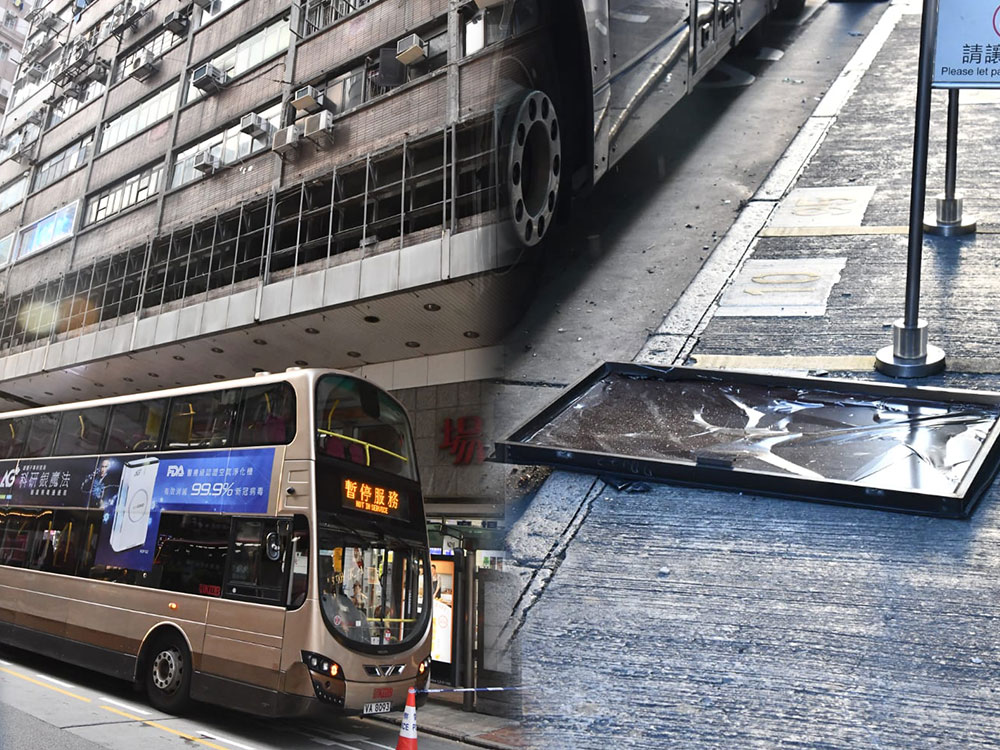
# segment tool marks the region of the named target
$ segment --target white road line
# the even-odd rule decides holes
[[[199,736],[209,739],[235,746],[244,750],[256,750],[254,747],[241,743],[227,737],[203,731],[198,731]]]
[[[132,704],[124,702],[105,696],[100,696],[99,701],[106,702],[127,709],[130,711],[143,715],[151,715],[152,712],[138,707]]]
[[[4,660],[0,660],[0,665],[7,666],[12,666],[14,665],[10,662]]]
[[[649,21],[650,17],[644,14],[638,14],[616,11],[611,11],[609,15],[613,19],[631,23],[643,24]]]
[[[348,745],[325,737],[319,736],[310,732],[296,729],[295,732],[310,739],[311,741],[324,746],[334,746],[344,748],[347,750],[363,750],[353,745]]]
[[[395,748],[388,746],[383,745],[369,740],[364,739],[360,741],[370,745],[380,748],[384,750],[395,750]]]
[[[58,685],[68,689],[79,690],[79,686],[51,677],[42,673],[35,673],[37,677]]]

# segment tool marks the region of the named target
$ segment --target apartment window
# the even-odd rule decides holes
[[[51,157],[40,165],[35,175],[34,180],[33,190],[39,190],[53,183],[75,169],[84,165],[90,152],[94,136],[90,135],[75,143]]]
[[[48,121],[48,127],[53,127],[77,112],[82,107],[97,98],[103,95],[106,88],[104,82],[96,81],[89,84],[81,91],[79,98],[64,95],[59,101],[49,108]]]
[[[314,0],[308,0],[304,3],[305,7],[303,33],[307,35],[313,32],[324,28],[337,20],[353,13],[373,1],[371,0]]]
[[[53,245],[72,236],[74,232],[76,215],[79,202],[77,201],[20,230],[17,253],[17,258],[22,259]]]
[[[334,113],[339,114],[363,103],[364,97],[365,66],[363,65],[339,75],[327,83],[325,94],[325,98],[334,108]]]
[[[504,40],[513,35],[520,35],[537,26],[541,20],[537,0],[522,0],[515,4],[510,17],[504,21],[504,14],[508,11],[507,7],[488,8],[465,23],[464,53],[466,56],[474,54],[487,46]]]
[[[15,14],[8,11],[5,11],[3,22],[3,27],[10,29],[16,29],[18,22],[18,16]]]
[[[283,50],[287,49],[290,37],[289,28],[289,20],[285,18],[261,30],[209,61],[215,67],[227,73],[230,78],[236,77]],[[195,101],[203,95],[202,91],[188,83],[187,102]]]
[[[0,212],[5,211],[20,203],[26,193],[26,188],[28,180],[26,175],[22,175],[10,183],[0,188]]]
[[[180,41],[182,37],[168,30],[166,30],[127,53],[119,59],[112,76],[112,83],[116,83],[130,74],[136,62],[142,54],[147,52],[158,58]]]
[[[11,50],[10,46],[4,43],[0,43],[0,61],[5,61],[9,58]]]
[[[120,143],[153,124],[167,117],[175,110],[179,86],[177,82],[130,109],[105,123],[101,139],[99,151],[103,152]]]
[[[163,163],[157,164],[89,198],[85,214],[85,226],[104,220],[153,197],[160,191],[163,174]]]
[[[4,266],[10,263],[16,233],[13,232],[0,240],[0,266]]]
[[[233,7],[244,1],[242,0],[212,0],[209,6],[203,10],[202,17],[202,25],[224,13]]]
[[[194,167],[195,155],[206,150],[218,157],[222,164],[229,164],[243,158],[266,149],[270,146],[271,136],[256,138],[241,132],[239,122],[227,129],[185,149],[177,154],[174,165],[171,186],[176,187],[189,183],[202,176]],[[280,127],[281,109],[280,103],[276,103],[267,109],[259,113],[263,119],[270,123],[273,129]]]

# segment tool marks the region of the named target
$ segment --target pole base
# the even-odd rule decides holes
[[[952,237],[973,234],[977,232],[977,223],[974,218],[971,218],[952,223],[942,223],[938,221],[930,222],[925,220],[923,224],[924,232],[928,234],[945,237]]]
[[[894,353],[894,347],[890,345],[879,350],[876,355],[875,370],[887,376],[897,378],[917,378],[931,376],[942,372],[946,369],[945,352],[937,346],[927,345],[927,352],[924,357],[912,359],[896,357]]]

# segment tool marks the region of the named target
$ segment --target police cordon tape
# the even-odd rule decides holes
[[[443,693],[487,692],[497,692],[527,690],[532,689],[531,686],[519,686],[515,687],[493,687],[471,688],[450,688],[428,689],[414,689],[414,692],[420,694]]]

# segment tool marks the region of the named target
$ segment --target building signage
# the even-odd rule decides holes
[[[936,30],[936,46],[933,85],[940,88],[985,88],[1000,87],[1000,0],[985,2],[981,0],[940,0]]]
[[[443,430],[443,441],[438,447],[442,450],[446,450],[454,457],[453,464],[457,465],[482,464],[485,459],[485,453],[483,441],[483,420],[477,416],[466,416],[453,420],[449,418],[445,419]]]

